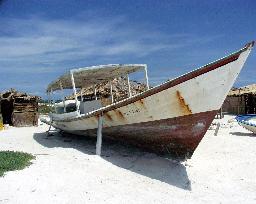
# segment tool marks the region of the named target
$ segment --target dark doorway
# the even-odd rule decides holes
[[[1,103],[1,111],[3,119],[3,123],[5,124],[9,124],[12,125],[12,119],[11,121],[13,110],[13,100],[2,100]]]
[[[245,110],[246,114],[256,114],[256,96],[251,94],[247,94],[246,96],[245,94]]]

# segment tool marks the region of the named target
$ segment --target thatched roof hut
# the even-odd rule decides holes
[[[37,96],[32,96],[25,93],[19,92],[14,89],[10,89],[12,90],[7,91],[4,93],[0,94],[0,112],[2,113],[3,119],[4,124],[9,124],[15,126],[30,126],[37,125],[38,121],[38,100],[41,98]]]
[[[234,114],[255,114],[256,112],[256,84],[252,84],[243,87],[237,88],[232,88],[229,93],[227,97],[224,102],[222,107],[224,112],[226,112]]]
[[[245,94],[249,94],[256,95],[256,84],[250,84],[252,85],[243,86],[245,87],[236,88],[232,88],[229,93],[228,96],[240,96]]]

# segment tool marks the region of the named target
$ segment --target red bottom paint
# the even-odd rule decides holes
[[[162,156],[169,157],[174,157],[182,159],[190,158],[200,142],[209,127],[217,112],[217,110],[194,114],[173,118],[134,124],[104,128],[103,129],[103,137],[109,137],[115,140],[121,141],[122,143],[134,145],[147,151],[155,153]],[[77,131],[72,133],[95,135],[97,130],[90,130],[88,131]]]

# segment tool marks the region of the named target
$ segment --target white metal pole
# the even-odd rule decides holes
[[[111,105],[114,101],[113,92],[113,88],[112,81],[110,81],[110,87],[111,101]]]
[[[53,101],[52,97],[51,93],[52,95],[52,88],[49,92],[49,94],[50,104],[53,105]]]
[[[80,92],[80,96],[81,100],[79,101],[83,102],[83,96],[82,92],[83,88],[81,88]]]
[[[70,72],[71,76],[71,80],[73,88],[73,90],[75,98],[76,105],[77,111],[79,111],[78,102],[76,89],[75,84],[74,78],[72,70]]]
[[[57,112],[55,101],[53,98],[53,92],[51,88],[52,99],[55,111],[56,114]]]
[[[47,90],[46,95],[47,93],[47,99],[49,105],[50,100],[49,96],[49,92]]]
[[[63,87],[61,81],[60,81],[59,85],[60,83],[60,88],[62,92],[63,104],[64,109],[64,113],[66,113],[65,99]]]
[[[98,123],[97,136],[96,150],[96,154],[99,156],[101,155],[102,139],[102,131],[103,121],[103,117],[101,114],[98,119]]]
[[[147,70],[147,66],[146,64],[144,68],[145,75],[146,85],[148,91],[149,89],[149,83]]]
[[[96,87],[95,85],[93,86],[94,92],[95,100],[97,100],[97,96]]]
[[[52,109],[51,104],[51,100],[50,93],[51,92],[47,91],[48,102],[48,106],[52,112],[52,110],[51,107]]]
[[[128,96],[131,97],[132,96],[131,89],[130,85],[129,74],[127,74],[127,78],[128,90]]]

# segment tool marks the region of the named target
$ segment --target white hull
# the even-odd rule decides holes
[[[103,127],[108,127],[124,125],[158,120],[177,117],[192,114],[220,109],[222,104],[225,99],[228,92],[233,85],[249,54],[250,49],[241,54],[237,60],[212,71],[208,72],[204,74],[153,95],[147,97],[143,99],[143,102],[139,101],[135,101],[135,102],[108,112],[103,115],[104,121]],[[54,126],[68,132],[79,130],[96,129],[98,124],[98,118],[93,116],[91,117],[82,116],[69,121],[55,121]],[[119,112],[124,116],[123,120],[117,112]]]
[[[129,142],[157,153],[162,154],[174,153],[179,156],[191,156],[211,123],[217,111],[221,107],[223,102],[241,70],[251,50],[253,42],[246,47],[235,53],[175,79],[160,85],[140,94],[103,108],[97,110],[86,115],[82,115],[72,119],[54,120],[52,125],[57,128],[70,133],[87,135],[89,133],[96,132],[99,117],[103,116],[103,134],[125,142]]]

